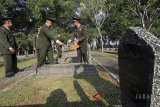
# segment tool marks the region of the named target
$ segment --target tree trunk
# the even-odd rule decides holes
[[[141,19],[141,23],[143,28],[146,29],[145,21],[144,20],[144,16],[142,16]]]
[[[102,53],[104,52],[104,47],[103,46],[104,42],[103,44],[103,39],[100,28],[97,28],[99,34],[101,39],[101,43]]]

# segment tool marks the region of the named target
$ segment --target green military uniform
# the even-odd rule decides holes
[[[56,45],[58,53],[56,59],[57,64],[58,63],[58,59],[62,57],[62,46],[57,44],[56,42]],[[62,41],[60,42],[64,41],[62,37],[57,37],[57,40]]]
[[[37,51],[37,42],[39,38],[39,33],[34,33],[33,36],[33,49],[34,47]],[[40,56],[38,52],[37,54],[37,58],[38,60]],[[34,49],[34,51],[35,51],[35,50]]]
[[[3,26],[4,27],[0,28],[0,52],[3,56],[4,60],[5,71],[5,75],[8,76],[12,74],[17,73],[17,58],[16,53],[11,53],[9,50],[10,47],[14,48],[15,50],[17,49],[17,45],[14,37],[11,31],[9,31],[11,30]]]
[[[39,38],[39,33],[34,33],[33,36],[33,47],[37,49],[37,42]]]
[[[75,38],[79,40],[79,44],[78,42],[79,48],[78,47],[77,51],[78,62],[88,62],[87,51],[87,39],[85,30],[85,26],[81,25],[80,27],[75,30]]]
[[[51,44],[51,40],[55,40],[55,39],[52,35],[51,30],[50,32],[50,28],[49,28],[45,25],[44,24],[41,28],[38,41],[37,42],[37,54],[39,54],[38,60],[37,67],[41,67],[45,62],[46,57],[47,55],[50,64],[53,64],[54,62],[53,54],[53,50]]]

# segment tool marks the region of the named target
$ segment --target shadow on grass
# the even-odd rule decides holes
[[[107,104],[112,105],[116,105],[120,104],[120,100],[119,95],[120,97],[120,91],[118,86],[114,84],[109,81],[102,78],[101,77],[98,70],[97,71],[96,66],[92,65],[82,64],[78,64],[80,65],[76,65],[74,69],[74,79],[82,79],[86,80],[89,84],[93,86],[95,90],[99,93],[103,93],[102,98],[106,100]],[[89,98],[85,92],[83,88],[77,80],[75,80],[73,81],[74,87],[77,93],[81,100],[80,101],[70,102],[68,100],[66,94],[62,89],[58,89],[50,93],[50,96],[46,99],[46,103],[44,104],[28,105],[10,106],[4,106],[7,107],[95,107],[97,106],[102,107],[106,107],[103,102],[94,101]],[[79,72],[79,70],[82,66],[83,70],[83,72]],[[97,94],[96,92],[95,94]]]
[[[117,68],[108,66],[103,66],[106,68],[111,72],[116,75],[119,75],[119,70]]]
[[[102,93],[102,97],[106,100],[108,104],[112,105],[116,105],[120,104],[120,90],[118,86],[114,84],[107,80],[103,79],[100,75],[98,70],[94,70],[96,69],[96,66],[92,65],[77,65],[76,67],[75,65],[74,78],[79,79],[85,79],[89,84],[93,86],[98,93]],[[77,72],[80,67],[83,67],[84,71],[85,72],[79,73]],[[95,94],[97,94],[96,92]]]
[[[62,89],[58,89],[52,92],[48,98],[47,97],[46,104],[39,104],[27,105],[11,106],[1,106],[4,107],[93,107],[93,104],[100,105],[95,101],[90,101],[87,95],[86,96],[82,88],[78,83],[77,81],[74,81],[74,83],[76,90],[78,93],[79,96],[80,94],[81,101],[71,102],[70,103],[67,99],[67,97],[65,93]]]

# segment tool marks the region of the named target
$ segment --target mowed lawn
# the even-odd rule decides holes
[[[34,76],[22,82],[15,86],[10,90],[5,92],[0,92],[0,106],[5,106],[24,107],[30,107],[34,106],[39,107],[93,107],[98,106],[105,107],[108,105],[116,105],[120,104],[120,92],[119,87],[116,81],[111,78],[108,74],[108,73],[101,71],[99,71],[98,74],[93,75],[86,77],[76,76],[78,77],[63,77],[59,78],[53,77],[53,78]],[[97,96],[103,101],[95,101],[94,97],[93,96],[98,93],[102,93],[102,97]]]
[[[17,65],[19,69],[22,69],[32,66],[37,63],[37,59],[35,58],[30,58],[32,59],[27,59],[20,61],[19,60]],[[5,72],[4,74],[4,66],[0,66],[0,77],[4,76]]]
[[[93,51],[94,54],[95,52],[97,56],[98,55],[102,57],[106,57],[110,58],[114,60],[117,60],[118,62],[118,55],[117,54],[113,54],[105,52],[104,53],[97,51]],[[92,54],[92,52],[90,53]]]

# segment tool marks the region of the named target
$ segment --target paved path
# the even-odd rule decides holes
[[[118,63],[118,58],[116,54],[112,54],[104,53],[103,54],[100,52],[91,52],[92,57],[102,66],[116,79],[119,80],[119,76]]]
[[[4,77],[0,77],[0,91],[5,91],[11,89],[9,88],[13,88],[11,87],[15,85],[16,84],[17,84],[22,81],[26,79],[27,78],[28,78],[33,75],[35,74],[35,66],[34,66],[27,68],[20,72],[18,72],[15,76],[8,78]]]
[[[96,68],[97,67],[91,64],[84,64],[76,63],[72,63],[70,64],[62,64],[54,65],[56,64],[52,65],[46,65],[38,69],[38,74],[37,74],[38,76],[47,77],[74,77],[78,75],[89,76],[98,72]]]

